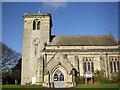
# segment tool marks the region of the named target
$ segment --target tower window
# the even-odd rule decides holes
[[[36,30],[36,23],[34,19],[33,24],[33,30]]]
[[[37,24],[37,30],[41,29],[40,28],[40,20]]]
[[[37,19],[36,18],[33,22],[33,30],[39,30],[40,28],[40,21]]]

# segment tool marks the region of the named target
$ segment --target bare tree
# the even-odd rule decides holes
[[[0,42],[0,49],[1,47],[0,51],[1,49],[0,53],[1,51],[0,56],[0,57],[1,71],[2,69],[1,73],[2,71],[2,76],[6,75],[7,73],[11,72],[12,68],[18,63],[19,58],[21,58],[21,54],[11,49],[6,45]]]

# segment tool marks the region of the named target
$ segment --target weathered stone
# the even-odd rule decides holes
[[[119,62],[118,48],[117,41],[110,35],[98,36],[62,36],[54,37],[56,36],[51,36],[51,30],[52,24],[51,15],[49,14],[44,14],[40,13],[38,14],[25,14],[24,17],[24,27],[23,44],[22,63],[22,71],[21,80],[22,78],[21,84],[23,85],[32,83],[32,77],[36,77],[36,83],[34,84],[41,85],[48,87],[54,87],[55,83],[55,73],[57,70],[61,71],[64,77],[63,81],[64,83],[64,87],[73,87],[75,84],[75,77],[80,75],[81,76],[85,76],[85,69],[88,71],[103,70],[104,70],[104,75],[108,77],[113,73],[109,72],[111,71],[110,66],[110,60],[114,59],[114,60],[117,64],[117,60]],[[86,42],[84,43],[83,37],[88,39],[92,38],[92,44],[89,40],[89,43]],[[107,42],[103,42],[102,41],[97,44],[97,41],[94,41],[96,37],[99,39],[102,38],[102,40]],[[118,68],[116,63],[116,72],[118,72]],[[34,30],[33,31],[33,27],[38,28]],[[40,26],[38,26],[38,22],[40,22]],[[36,21],[33,25],[34,20],[36,20]],[[79,40],[77,41],[72,41],[74,40]],[[109,42],[106,41],[109,39]],[[81,44],[85,44],[86,45],[81,45]],[[85,63],[86,63],[86,67],[85,68]],[[83,43],[81,43],[82,41],[83,39]],[[69,40],[66,42],[64,41]],[[115,69],[114,66],[113,69]],[[93,62],[93,67],[92,65]]]

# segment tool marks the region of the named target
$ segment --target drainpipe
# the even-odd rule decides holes
[[[48,70],[48,79],[49,87],[51,88],[50,78],[50,74]]]

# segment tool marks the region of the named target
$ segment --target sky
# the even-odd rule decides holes
[[[24,13],[30,14],[31,13],[38,13],[40,7],[40,12],[43,13],[51,13],[52,17],[53,26],[52,29],[52,35],[108,35],[110,31],[115,38],[118,39],[118,3],[116,2],[54,2],[56,3],[50,2],[3,2],[2,5],[2,42],[7,45],[14,50],[20,53],[22,53],[22,45],[23,29],[24,31],[23,24],[24,26],[23,17]]]

